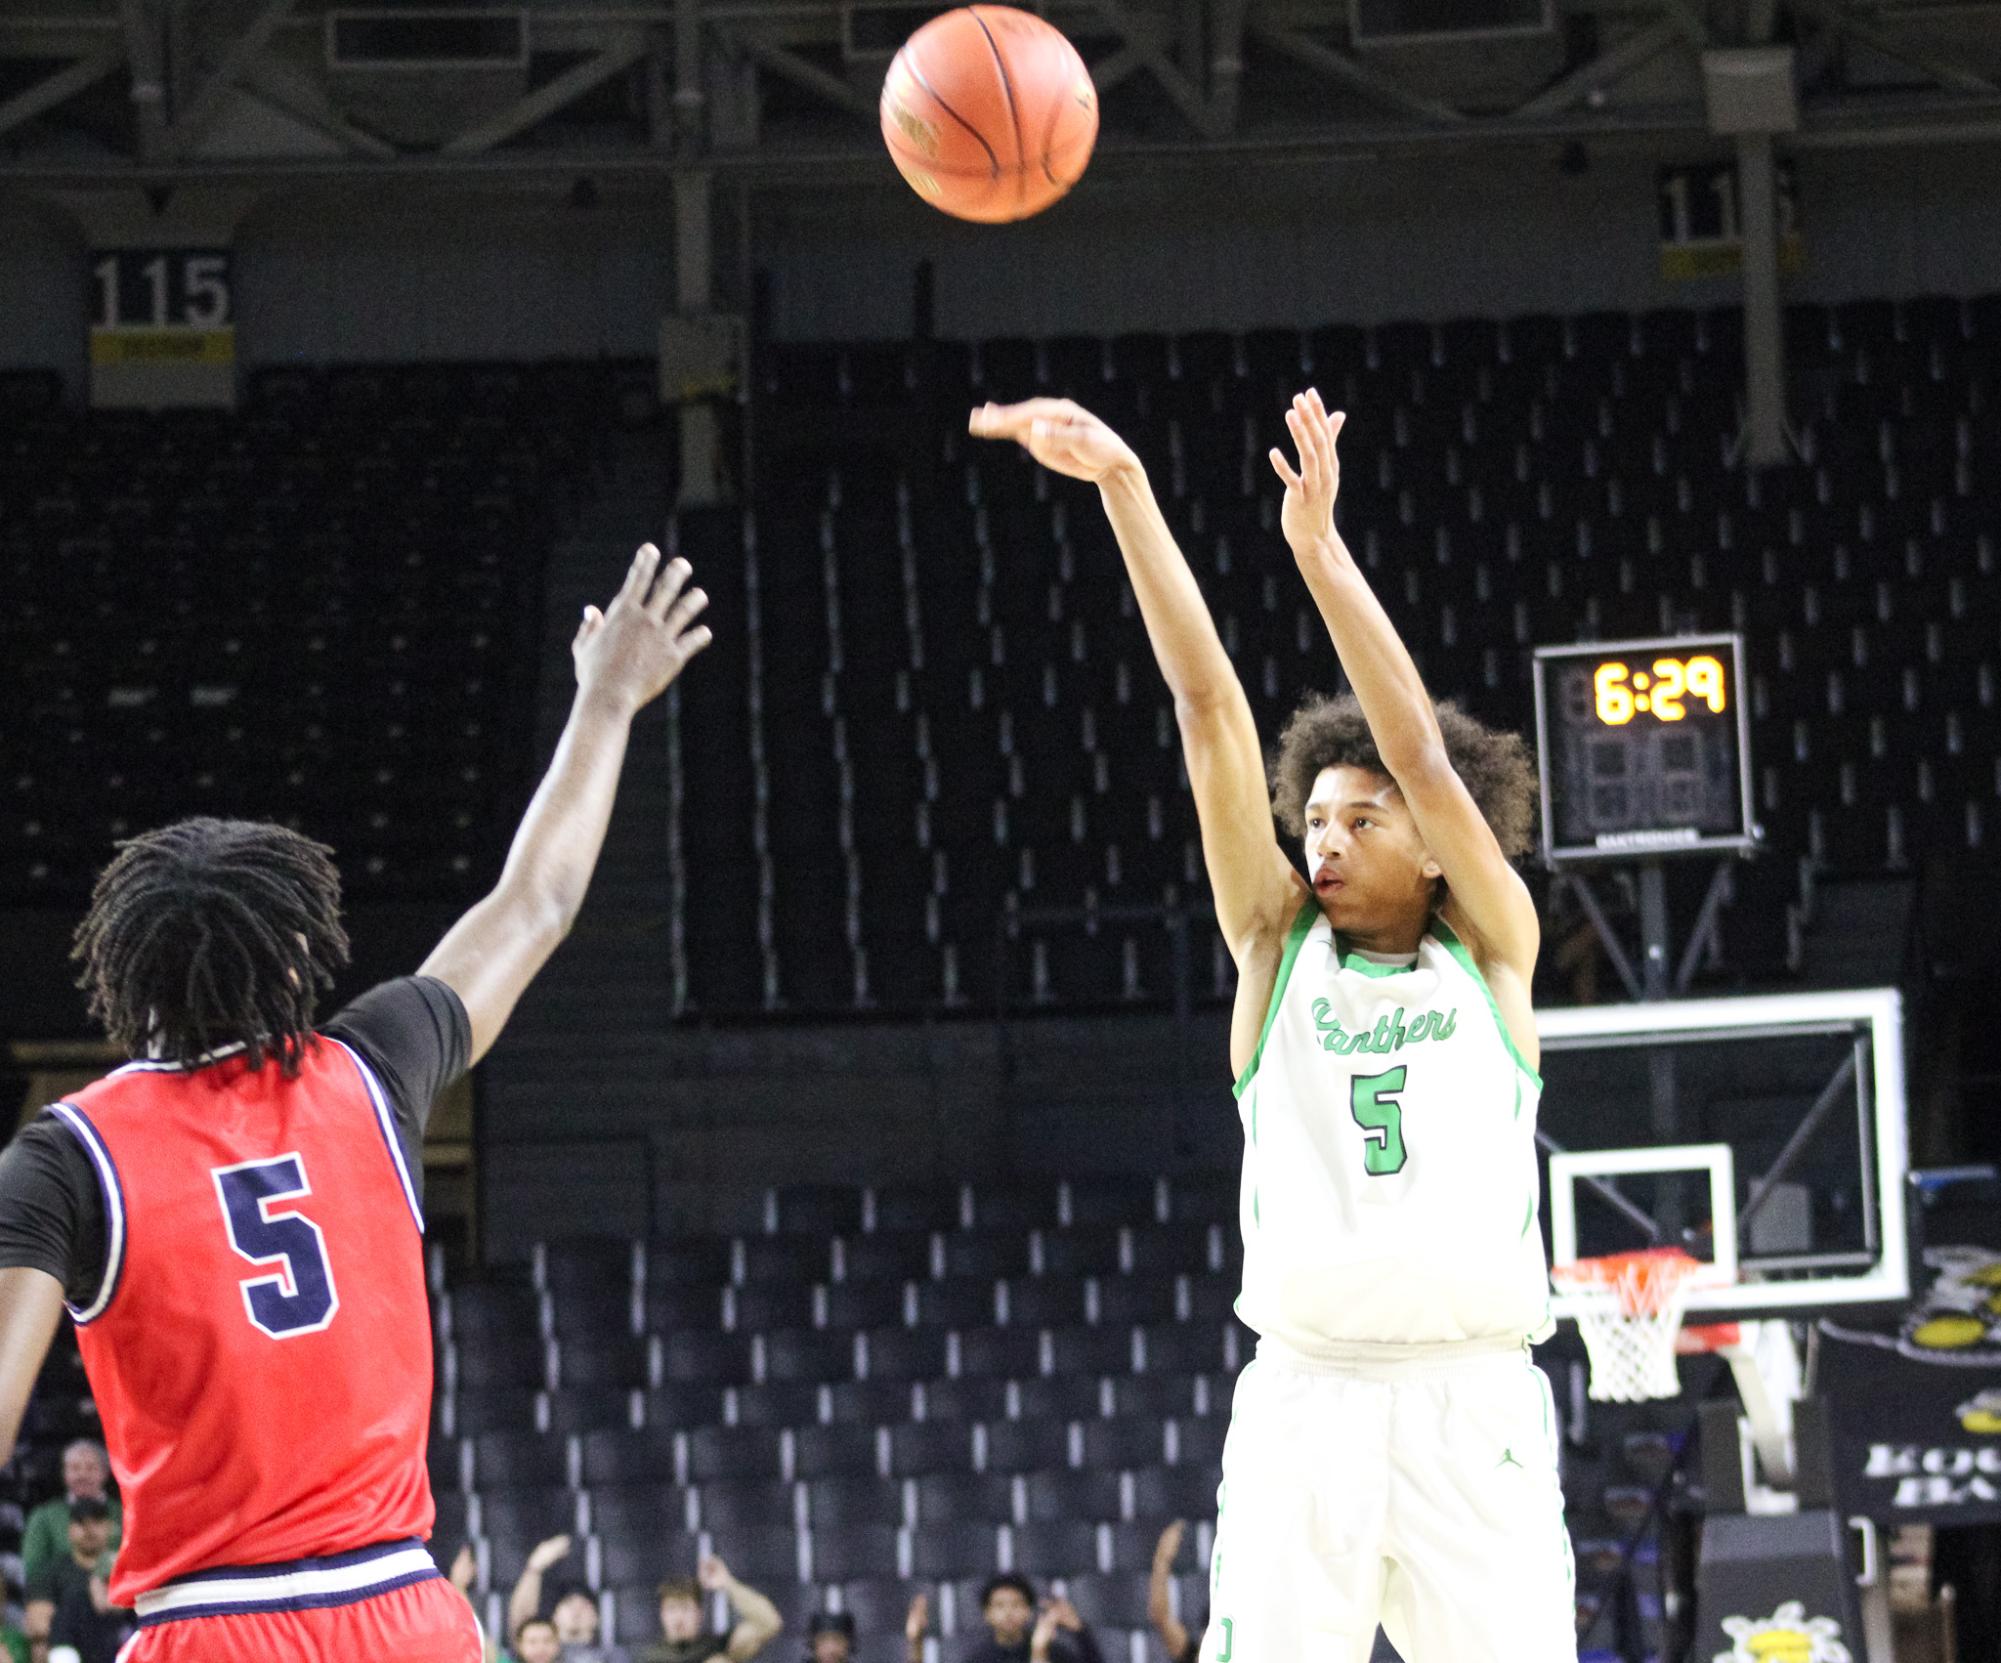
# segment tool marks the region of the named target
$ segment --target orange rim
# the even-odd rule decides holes
[[[1657,1316],[1688,1277],[1702,1268],[1702,1262],[1679,1247],[1661,1247],[1583,1259],[1552,1268],[1553,1279],[1569,1288],[1603,1290],[1614,1294],[1627,1317]]]

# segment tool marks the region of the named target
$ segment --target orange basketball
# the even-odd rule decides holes
[[[1011,7],[976,4],[938,16],[911,35],[890,66],[881,95],[880,116],[885,145],[907,182],[930,204],[960,219],[990,223],[1020,220],[1042,211],[1066,193],[1085,171],[1098,133],[1097,98],[1088,70],[1070,40],[1041,17]]]

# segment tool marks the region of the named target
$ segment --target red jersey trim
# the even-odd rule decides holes
[[[88,1306],[80,1308],[64,1300],[70,1315],[79,1326],[88,1325],[105,1312],[117,1290],[124,1265],[127,1229],[123,1195],[116,1165],[96,1129],[82,1111],[68,1102],[58,1102],[49,1108],[84,1147],[102,1191],[106,1220],[106,1268],[96,1296]]]

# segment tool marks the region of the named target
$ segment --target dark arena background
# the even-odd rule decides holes
[[[1108,1663],[1166,1658],[1161,1630],[1201,1634],[1232,1379],[1257,1343],[1231,1311],[1242,1248],[1227,1032],[1235,972],[1216,930],[1172,708],[1095,493],[966,432],[983,401],[1070,396],[1113,423],[1142,457],[1269,741],[1302,694],[1344,684],[1282,539],[1268,452],[1303,386],[1346,413],[1339,526],[1437,695],[1531,738],[1540,766],[1544,1207],[1572,1257],[1684,1242],[1707,1264],[1675,1397],[1599,1402],[1574,1320],[1536,1352],[1557,1404],[1581,1655],[1593,1663],[1986,1659],[2001,1655],[2001,576],[2001,5],[1966,0],[1104,0],[1048,8],[1097,79],[1103,132],[1088,176],[1048,213],[1016,226],[949,221],[902,183],[875,129],[888,60],[931,8],[811,0],[330,7],[311,0],[9,0],[0,29],[0,1079],[22,1119],[116,1063],[86,1021],[68,941],[116,838],[192,813],[279,819],[338,851],[356,959],[339,997],[407,971],[489,885],[568,706],[575,625],[645,539],[693,561],[716,641],[638,722],[608,846],[580,922],[490,1058],[436,1106],[424,1155],[436,1359],[433,1541],[498,1643],[531,1553],[634,1663],[661,1639],[658,1587],[714,1554],[785,1619],[767,1657],[798,1656],[814,1614],[849,1617],[861,1663],[955,1663],[983,1638],[981,1586],[1010,1569],[1072,1602]],[[21,1529],[97,1416],[64,1336],[0,1483],[0,1558],[12,1626],[25,1622]]]

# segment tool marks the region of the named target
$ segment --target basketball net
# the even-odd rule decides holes
[[[1552,1268],[1552,1279],[1568,1293],[1595,1296],[1575,1314],[1590,1360],[1590,1397],[1597,1401],[1638,1402],[1679,1396],[1681,1388],[1675,1360],[1694,1275],[1704,1264],[1680,1248],[1665,1247],[1585,1259]],[[1691,1331],[1686,1350],[1711,1350],[1738,1341],[1736,1324]]]

